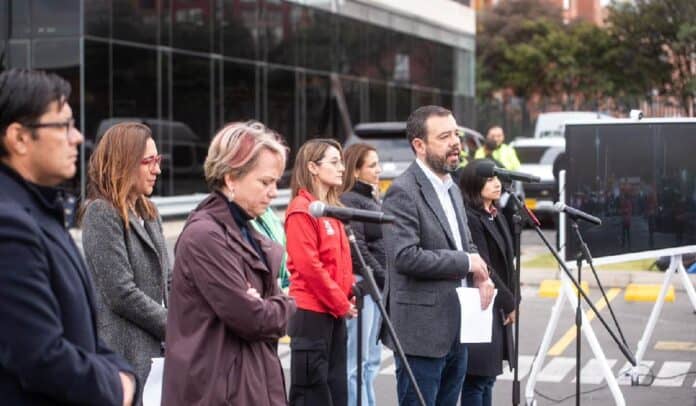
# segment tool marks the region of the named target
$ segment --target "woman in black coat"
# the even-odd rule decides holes
[[[488,265],[498,292],[494,302],[492,339],[491,343],[477,344],[468,344],[469,354],[466,378],[463,387],[461,401],[462,405],[487,406],[492,405],[492,390],[497,375],[502,374],[502,361],[509,358],[513,354],[508,354],[505,330],[505,326],[515,321],[514,298],[512,291],[512,278],[514,267],[513,241],[508,224],[498,207],[498,200],[501,194],[501,183],[497,177],[485,178],[476,175],[476,167],[487,159],[471,161],[462,171],[459,184],[466,207],[469,228],[480,255]]]

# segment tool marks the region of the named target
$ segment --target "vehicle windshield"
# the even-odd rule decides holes
[[[516,146],[515,149],[517,153],[519,159],[521,163],[528,164],[539,164],[544,154],[550,147],[534,146],[525,146],[527,147]]]

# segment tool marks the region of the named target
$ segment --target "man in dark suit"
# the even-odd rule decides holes
[[[428,405],[457,405],[466,371],[467,359],[466,346],[459,342],[460,311],[455,288],[464,285],[480,287],[483,307],[488,307],[493,293],[493,285],[488,277],[487,266],[475,250],[470,234],[460,192],[449,175],[459,164],[460,143],[457,134],[457,125],[450,111],[438,106],[423,106],[414,111],[407,121],[407,136],[417,159],[404,173],[395,179],[384,198],[383,209],[397,219],[385,232],[385,246],[387,253],[387,276],[385,295],[388,311],[420,388]],[[415,391],[398,356],[396,362],[397,390],[400,405],[418,405]],[[387,346],[394,349],[390,337],[383,337]]]
[[[76,173],[77,148],[84,138],[74,126],[72,111],[67,101],[70,93],[70,85],[58,76],[35,71],[13,69],[0,74],[0,332],[0,385],[1,403],[11,405],[56,405],[79,404],[104,405],[131,405],[136,387],[133,371],[127,363],[104,346],[97,337],[92,284],[84,263],[66,227],[62,193],[56,186]]]

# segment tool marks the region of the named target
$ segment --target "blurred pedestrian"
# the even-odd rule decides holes
[[[498,165],[506,169],[515,171],[518,170],[521,164],[514,148],[508,144],[505,144],[505,135],[502,127],[495,125],[488,130],[484,144],[476,152],[474,157],[475,159],[490,158],[495,161]]]
[[[309,204],[318,200],[328,205],[340,205],[339,196],[343,181],[344,164],[340,144],[330,139],[314,139],[305,143],[297,153],[291,182],[292,200],[287,208],[285,225],[288,238],[288,266],[291,276],[290,295],[295,298],[299,309],[290,321],[289,332],[291,339],[291,378],[290,405],[324,405],[347,406],[346,342],[346,318],[356,317],[356,309],[350,299],[353,281],[351,252],[343,224],[338,220],[328,217],[315,218],[309,212]]]
[[[511,359],[513,355],[507,352],[513,343],[506,342],[505,326],[515,321],[512,275],[514,271],[514,252],[513,241],[505,217],[500,215],[498,203],[502,192],[501,183],[497,177],[486,178],[476,175],[476,167],[487,159],[473,161],[463,170],[459,185],[465,205],[468,223],[472,239],[476,246],[481,257],[486,263],[491,271],[490,275],[498,290],[494,301],[492,333],[491,343],[468,344],[469,355],[467,371],[461,395],[461,404],[469,406],[490,406],[492,402],[492,392],[496,377],[502,373],[502,361]]]
[[[72,110],[68,102],[71,90],[69,84],[58,76],[38,71],[11,69],[0,74],[0,332],[0,390],[3,405],[55,405],[60,404],[131,405],[136,391],[135,371],[120,356],[109,350],[97,336],[96,315],[92,282],[83,259],[65,225],[66,216],[65,193],[57,186],[75,175],[78,155],[78,146],[83,140],[82,134],[75,128]]]
[[[134,366],[139,379],[144,383],[150,370],[151,358],[162,356],[162,344],[164,340],[166,320],[167,281],[170,277],[170,265],[160,216],[155,205],[148,197],[152,193],[160,168],[161,159],[149,128],[141,123],[126,122],[115,125],[106,131],[90,158],[88,191],[81,222],[85,258],[96,284],[99,334],[110,347],[123,356]]]
[[[264,213],[277,195],[277,183],[283,172],[286,160],[286,148],[259,122],[230,123],[220,130],[212,140],[204,166],[206,180],[212,191],[189,216],[175,248],[176,257],[170,296],[163,383],[162,404],[169,406],[210,405],[245,405],[266,406],[287,404],[283,372],[277,353],[278,338],[284,336],[288,319],[295,309],[294,301],[281,292],[276,282],[283,255],[283,247],[257,232],[249,222]]]
[[[367,144],[358,143],[352,145],[345,150],[345,169],[342,194],[339,199],[345,206],[370,211],[381,211],[381,203],[379,199],[379,176],[381,172],[379,157],[375,148]],[[377,305],[369,294],[368,288],[364,285],[361,265],[354,254],[353,259],[353,270],[357,283],[361,288],[364,298],[361,317],[362,321],[362,371],[363,377],[362,404],[372,406],[376,404],[374,381],[379,372],[381,357],[381,346],[379,342],[379,334],[382,320]],[[354,233],[360,252],[366,263],[370,268],[380,292],[384,286],[386,261],[381,224],[372,224],[353,220],[350,225]],[[347,324],[348,346],[347,350],[348,376],[348,405],[356,405],[357,398],[357,319],[348,319]]]

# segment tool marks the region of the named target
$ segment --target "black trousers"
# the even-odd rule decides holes
[[[291,383],[289,400],[291,406],[313,406],[317,405],[334,406],[347,406],[346,323],[343,318],[337,319],[328,314],[299,309],[290,319],[288,332],[291,338]]]

